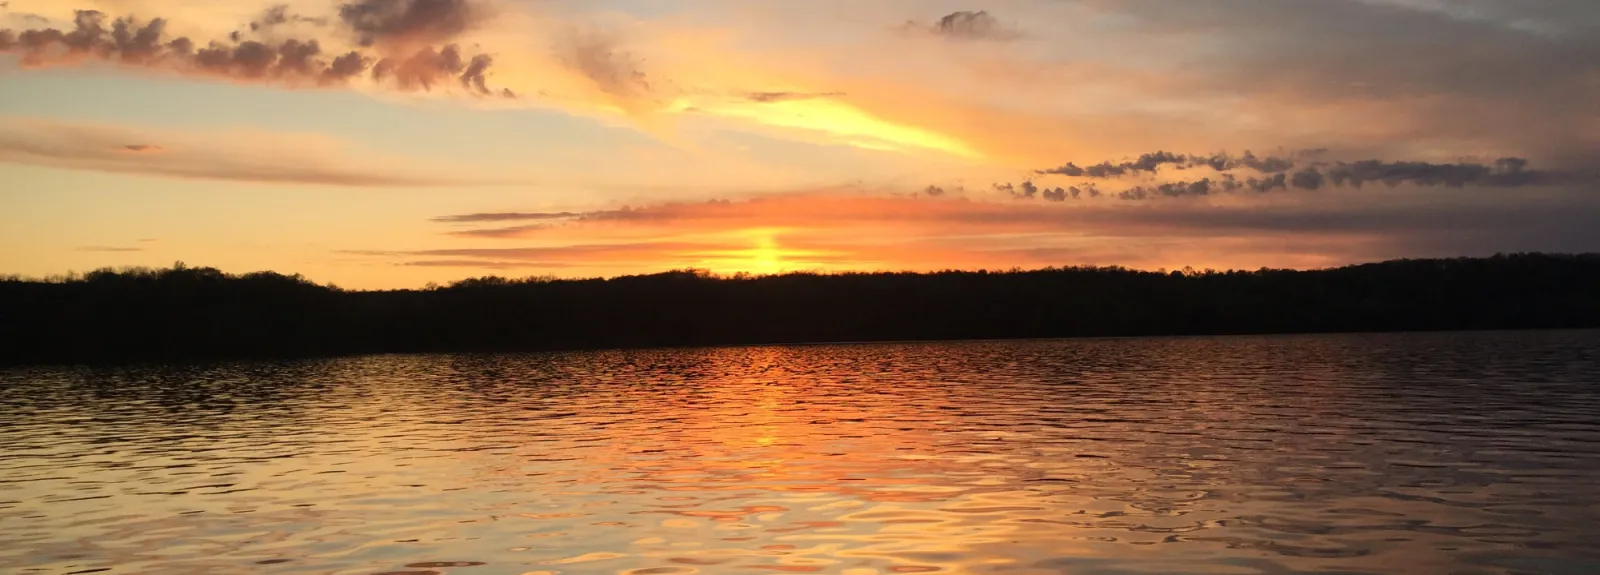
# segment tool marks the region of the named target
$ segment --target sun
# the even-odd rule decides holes
[[[741,249],[730,249],[695,253],[702,265],[714,272],[723,274],[748,273],[760,275],[773,275],[795,270],[821,267],[829,256],[833,256],[835,252],[786,248],[780,243],[781,229],[771,228],[759,228],[739,231],[736,237],[749,243],[750,247]]]
[[[758,238],[756,247],[751,250],[751,267],[750,272],[764,274],[774,274],[782,271],[783,260],[781,252],[776,240],[771,236]]]

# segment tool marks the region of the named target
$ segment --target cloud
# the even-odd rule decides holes
[[[292,38],[280,41],[243,40],[240,33],[231,34],[229,40],[212,40],[203,45],[187,37],[168,38],[166,19],[158,18],[141,23],[129,17],[110,20],[100,11],[78,10],[71,31],[47,28],[20,31],[0,30],[0,51],[18,54],[24,66],[68,65],[91,60],[186,74],[295,87],[334,87],[347,85],[371,68],[374,84],[402,91],[432,90],[447,85],[458,85],[467,93],[480,96],[500,93],[488,87],[488,71],[494,60],[488,55],[465,56],[455,43],[436,49],[428,45],[401,50],[401,38],[440,39],[459,32],[456,21],[429,24],[418,21],[419,15],[451,14],[445,8],[459,3],[431,1],[374,1],[344,5],[343,10],[354,10],[347,21],[366,43],[387,42],[384,56],[356,50],[327,53],[322,40]],[[257,31],[292,18],[275,8],[250,26]]]
[[[408,262],[441,261],[440,266],[471,267],[470,262],[530,262],[529,266],[638,272],[690,265],[724,271],[771,271],[783,269],[929,269],[1055,265],[1088,263],[1142,266],[1287,267],[1330,265],[1403,256],[1481,254],[1516,250],[1600,251],[1600,232],[1591,224],[1600,214],[1600,198],[1540,196],[1509,205],[1492,202],[1493,196],[1468,189],[1456,193],[1456,202],[1385,201],[1385,196],[1372,196],[1364,203],[1311,195],[1322,202],[1205,205],[1177,202],[1133,206],[1125,203],[1032,203],[902,195],[864,196],[835,193],[798,193],[736,201],[674,202],[584,212],[558,226],[497,236],[503,241],[524,241],[538,245],[511,247],[466,247],[400,251],[371,250],[355,254]],[[1220,179],[1143,186],[1144,194],[1214,194]]]
[[[764,103],[837,97],[846,95],[841,92],[818,92],[814,93],[798,92],[752,92],[745,95],[751,101]]]
[[[389,45],[417,46],[451,41],[474,26],[485,17],[482,7],[467,0],[360,0],[341,4],[337,15],[344,26],[356,34],[362,46]]]
[[[142,252],[145,248],[135,247],[125,247],[96,245],[77,247],[77,251],[84,252],[104,252],[111,253],[134,252]]]
[[[292,23],[304,23],[319,26],[324,26],[328,25],[328,19],[317,17],[308,17],[289,12],[289,6],[284,4],[270,6],[260,16],[248,23],[249,32],[260,33],[268,32],[279,26]],[[241,39],[243,32],[236,32],[229,36],[236,41]]]
[[[479,213],[439,216],[430,221],[445,223],[496,222],[505,221],[544,220],[575,218],[581,214],[574,212],[496,212],[492,213]]]
[[[1327,176],[1334,185],[1359,187],[1368,182],[1380,182],[1393,186],[1407,183],[1422,186],[1443,186],[1459,188],[1468,185],[1480,185],[1498,187],[1514,187],[1548,185],[1583,179],[1595,180],[1595,174],[1569,173],[1528,169],[1528,160],[1520,158],[1502,158],[1489,165],[1473,163],[1437,164],[1422,162],[1385,162],[1377,160],[1367,160],[1350,163],[1340,162],[1326,169]]]
[[[417,260],[400,262],[394,265],[413,267],[449,267],[495,269],[499,270],[529,268],[555,268],[570,267],[562,262],[503,261],[464,259],[441,259],[439,260]]]
[[[522,237],[536,231],[550,227],[546,224],[538,224],[534,225],[527,225],[495,228],[462,230],[447,232],[447,235],[462,237],[493,239]]]
[[[508,181],[455,175],[458,170],[451,166],[418,167],[416,161],[360,155],[325,137],[298,134],[235,130],[227,132],[201,133],[144,130],[119,126],[67,123],[16,117],[0,117],[0,162],[58,168],[195,179],[363,187],[502,185]]]
[[[698,252],[728,249],[729,244],[717,243],[668,241],[630,243],[569,245],[549,247],[503,248],[468,248],[407,251],[405,255],[459,257],[488,257],[519,260],[537,260],[577,256],[619,258],[627,259],[662,251]]]
[[[1033,199],[1039,192],[1039,188],[1031,181],[1025,181],[1014,187],[1009,183],[996,186],[996,190],[1003,192],[1009,195],[1014,199],[1029,200]]]
[[[929,27],[930,32],[941,37],[962,40],[1008,40],[1018,37],[1018,33],[1004,26],[993,16],[986,11],[956,11],[942,17]]]
[[[436,51],[432,48],[425,47],[406,57],[393,57],[377,60],[372,69],[372,77],[379,82],[390,82],[403,90],[431,90],[445,80],[458,80],[461,86],[482,96],[491,93],[484,83],[483,72],[491,61],[487,56],[477,56],[470,65],[464,60],[459,47],[451,43]]]
[[[49,18],[37,14],[27,13],[19,13],[17,14],[13,14],[14,17],[25,22],[46,23],[50,22]],[[0,5],[0,9],[5,6]]]
[[[645,241],[647,242],[589,243],[534,247],[500,248],[461,248],[396,251],[374,250],[340,250],[339,254],[372,257],[394,258],[402,260],[396,265],[423,267],[538,268],[547,267],[556,268],[590,266],[597,264],[633,263],[640,264],[665,261],[683,263],[708,261],[734,254],[747,248],[745,244],[724,242]]]
[[[1142,53],[1179,66],[1172,88],[1189,97],[1216,97],[1238,102],[1240,117],[1264,120],[1281,132],[1321,129],[1379,145],[1456,149],[1505,149],[1562,164],[1562,150],[1592,150],[1599,143],[1591,122],[1598,116],[1592,104],[1600,94],[1600,33],[1600,4],[1585,0],[1550,0],[1543,2],[1406,2],[1402,1],[1249,3],[1229,0],[1199,0],[1177,3],[1156,0],[1080,1],[1072,3],[1091,12],[1084,17],[1116,19],[1123,37],[1150,47]],[[1211,45],[1205,56],[1164,57],[1154,53],[1164,47]],[[1422,4],[1451,7],[1443,10],[1416,10]],[[1542,22],[1543,31],[1526,27],[1529,22]],[[1220,119],[1235,115],[1214,110]]]
[[[1180,169],[1207,167],[1219,173],[1219,180],[1179,181],[1150,186],[1140,185],[1118,193],[1117,197],[1126,200],[1143,200],[1161,197],[1202,196],[1217,192],[1253,191],[1258,193],[1281,189],[1319,190],[1325,186],[1361,188],[1364,184],[1381,182],[1391,187],[1402,185],[1459,188],[1469,186],[1512,188],[1600,181],[1600,173],[1592,169],[1562,170],[1529,169],[1530,160],[1507,156],[1488,163],[1475,162],[1435,163],[1419,161],[1388,161],[1376,159],[1353,161],[1308,160],[1301,157],[1258,157],[1248,152],[1237,158],[1225,154],[1205,155],[1185,155],[1157,152],[1143,155],[1136,161],[1117,163],[1105,162],[1082,168],[1071,162],[1057,168],[1034,170],[1034,174],[1101,179],[1144,173],[1155,174],[1162,165],[1170,165]],[[1261,173],[1265,177],[1240,179],[1228,171],[1246,169]],[[1325,150],[1304,151],[1300,156],[1322,156]]]
[[[1308,166],[1292,173],[1278,173],[1261,178],[1251,177],[1241,180],[1231,174],[1222,174],[1218,179],[1182,180],[1152,185],[1136,185],[1116,194],[1119,199],[1137,201],[1169,197],[1206,196],[1216,193],[1248,191],[1258,193],[1293,189],[1315,191],[1324,187],[1359,188],[1366,183],[1380,182],[1390,187],[1401,186],[1462,188],[1469,186],[1493,188],[1512,188],[1528,186],[1547,186],[1584,181],[1582,174],[1569,174],[1525,169],[1526,160],[1515,158],[1503,158],[1491,166],[1471,163],[1437,164],[1422,162],[1388,162],[1368,160],[1351,163],[1339,162],[1322,167]],[[1010,192],[1010,184],[998,184],[997,189]],[[1600,177],[1590,176],[1587,181],[1598,181]],[[1047,191],[1046,199],[1056,199]]]
[[[647,99],[653,92],[648,76],[642,69],[643,61],[631,52],[619,47],[617,39],[611,36],[597,33],[571,33],[557,43],[554,48],[556,58],[569,70],[588,80],[599,91],[613,98],[614,102],[626,107]]]
[[[1323,176],[1315,167],[1307,167],[1294,173],[1290,180],[1291,185],[1296,188],[1310,190],[1316,190],[1320,188],[1324,180]]]
[[[1072,162],[1054,168],[1035,170],[1038,175],[1062,175],[1073,177],[1110,178],[1139,173],[1157,173],[1162,166],[1171,166],[1177,169],[1208,167],[1219,172],[1245,168],[1264,173],[1284,172],[1294,168],[1297,160],[1295,156],[1277,157],[1273,156],[1259,157],[1248,151],[1238,158],[1225,153],[1205,155],[1187,155],[1158,151],[1139,155],[1135,160],[1115,163],[1108,161],[1081,167]]]

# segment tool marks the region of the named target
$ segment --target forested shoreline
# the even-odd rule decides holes
[[[0,363],[106,363],[428,352],[478,352],[859,341],[1438,330],[1579,328],[1600,327],[1600,255],[1516,254],[1484,258],[1410,259],[1318,270],[1195,271],[1157,272],[1111,267],[1073,267],[1032,270],[814,274],[719,277],[696,269],[604,279],[478,278],[422,290],[350,291],[272,272],[233,275],[205,267],[105,270],[53,280],[0,279]]]

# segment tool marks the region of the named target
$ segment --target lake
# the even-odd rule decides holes
[[[0,378],[0,573],[337,573],[480,574],[965,573],[1030,574],[1233,573],[1600,573],[1600,331],[1123,339],[745,347],[548,354],[383,356],[162,367],[9,369]]]

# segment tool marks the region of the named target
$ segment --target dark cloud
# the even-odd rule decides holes
[[[77,11],[72,31],[50,28],[15,32],[0,29],[0,51],[20,54],[24,65],[67,63],[93,58],[123,64],[258,82],[268,82],[299,86],[338,86],[372,69],[375,78],[398,90],[431,90],[447,82],[458,83],[469,93],[486,96],[496,93],[488,85],[487,77],[493,58],[480,54],[468,59],[454,43],[436,51],[428,46],[402,55],[378,59],[356,50],[326,60],[319,40],[288,39],[271,43],[255,40],[210,41],[202,47],[188,37],[165,39],[166,20],[158,18],[140,25],[130,17],[108,21],[100,11]],[[254,26],[297,18],[274,9]],[[392,2],[371,2],[362,5],[374,10],[397,4]],[[411,21],[402,16],[394,26]]]
[[[1429,186],[1463,187],[1469,185],[1480,185],[1496,187],[1516,187],[1534,185],[1545,185],[1583,179],[1585,174],[1570,174],[1528,169],[1528,161],[1520,158],[1501,158],[1492,165],[1470,163],[1438,164],[1423,162],[1386,162],[1371,160],[1349,163],[1339,162],[1327,168],[1327,177],[1334,185],[1359,187],[1368,182],[1381,182],[1391,186],[1406,184]]]
[[[372,59],[358,52],[353,51],[337,57],[323,70],[319,78],[322,83],[327,84],[344,82],[361,74],[372,65]]]
[[[942,196],[945,192],[944,188],[938,186],[930,185],[925,188],[924,193],[931,197],[935,197]]]
[[[1187,155],[1159,151],[1143,154],[1134,160],[1114,163],[1107,161],[1085,167],[1070,162],[1055,168],[1035,170],[1038,175],[1062,175],[1073,177],[1110,178],[1139,173],[1155,173],[1163,166],[1171,166],[1177,169],[1208,167],[1217,171],[1226,171],[1245,168],[1264,173],[1276,173],[1291,170],[1296,164],[1296,157],[1272,157],[1259,158],[1248,151],[1238,158],[1227,154],[1199,155]]]
[[[1434,163],[1410,161],[1390,162],[1378,160],[1317,162],[1290,173],[1285,171],[1241,180],[1233,174],[1223,173],[1218,178],[1134,186],[1115,195],[1121,200],[1145,200],[1163,197],[1203,196],[1219,192],[1253,191],[1257,193],[1293,189],[1316,191],[1326,186],[1361,188],[1364,184],[1380,182],[1392,187],[1401,185],[1460,188],[1470,186],[1508,188],[1600,181],[1600,173],[1551,171],[1530,169],[1527,159],[1507,157],[1489,163]],[[1128,173],[1136,170],[1125,164],[1115,165],[1105,164],[1079,170],[1069,165],[1039,173],[1076,174],[1080,177],[1105,177],[1106,170]],[[1248,154],[1237,161],[1229,160],[1216,165],[1279,168],[1285,160],[1272,158],[1257,159]],[[1013,196],[1024,197],[1010,184],[995,184],[995,189]],[[1159,163],[1193,162],[1194,157],[1172,161],[1171,156]],[[1068,189],[1070,197],[1076,199],[1082,197],[1077,187]]]
[[[1205,167],[1221,172],[1245,169],[1264,174],[1265,178],[1250,178],[1242,182],[1231,174],[1224,174],[1218,183],[1225,192],[1245,188],[1261,191],[1291,187],[1310,190],[1320,189],[1326,181],[1337,187],[1348,185],[1358,187],[1369,182],[1382,182],[1390,185],[1449,186],[1481,185],[1495,187],[1514,187],[1551,184],[1585,178],[1595,179],[1594,175],[1528,169],[1528,160],[1520,158],[1502,158],[1490,164],[1474,163],[1436,163],[1409,161],[1389,162],[1374,159],[1351,162],[1311,160],[1327,152],[1319,149],[1299,152],[1293,155],[1259,157],[1248,151],[1237,157],[1226,154],[1186,155],[1158,152],[1142,155],[1136,160],[1117,163],[1107,162],[1081,167],[1071,161],[1057,168],[1035,170],[1035,174],[1102,179],[1145,173],[1155,173],[1164,165],[1182,169]],[[1172,195],[1154,189],[1145,196]]]
[[[1039,170],[1034,171],[1036,174],[1045,175],[1057,174],[1072,177],[1081,177],[1085,175],[1085,171],[1080,167],[1071,162],[1069,162],[1059,167]]]
[[[1291,185],[1296,188],[1310,190],[1316,190],[1320,188],[1324,180],[1323,176],[1315,167],[1308,167],[1294,173],[1290,181]]]
[[[1283,173],[1279,173],[1270,177],[1259,179],[1253,177],[1246,180],[1245,185],[1249,190],[1259,193],[1263,193],[1271,191],[1275,189],[1287,189],[1287,176]]]
[[[1181,197],[1210,195],[1214,187],[1213,183],[1209,178],[1191,182],[1185,181],[1165,183],[1151,186],[1137,186],[1119,193],[1117,197],[1124,200],[1142,200],[1160,197]]]
[[[256,41],[248,41],[232,46],[215,43],[196,52],[193,61],[201,70],[220,76],[257,80],[266,78],[278,59],[278,50]]]
[[[928,29],[934,34],[946,38],[966,40],[1004,40],[1016,38],[1019,34],[1004,26],[988,12],[981,11],[959,11],[948,14],[933,23]]]
[[[1017,196],[1022,199],[1033,199],[1039,191],[1037,186],[1032,181],[1025,181],[1019,186],[1019,190]]]
[[[1067,191],[1059,186],[1052,189],[1047,189],[1043,190],[1042,195],[1045,200],[1057,202],[1065,201],[1067,196]]]
[[[1168,164],[1184,164],[1188,159],[1184,156],[1163,151],[1159,151],[1154,153],[1142,154],[1138,159],[1127,166],[1129,170],[1136,171],[1155,172],[1161,165]]]
[[[346,28],[355,33],[362,46],[396,44],[409,46],[451,41],[483,19],[482,9],[476,4],[465,0],[361,0],[342,4],[339,10],[339,18]]]
[[[161,146],[152,144],[129,144],[121,146],[122,151],[134,153],[158,153],[165,150]]]
[[[319,62],[313,59],[322,54],[319,44],[314,40],[307,42],[301,42],[297,40],[289,40],[281,44],[278,50],[278,61],[276,65],[277,73],[306,77],[315,75],[319,73]]]
[[[1092,165],[1085,169],[1085,173],[1090,177],[1097,178],[1107,178],[1126,174],[1130,169],[1124,165],[1114,165],[1106,162],[1100,164]]]
[[[766,103],[823,98],[838,97],[846,95],[841,92],[822,92],[816,93],[794,92],[752,92],[745,95],[748,100],[762,103]]]

